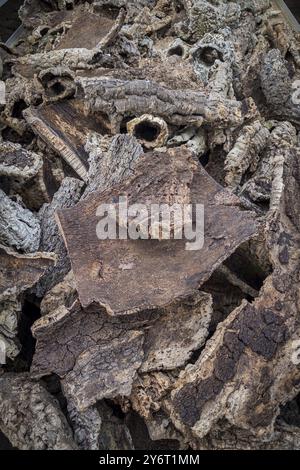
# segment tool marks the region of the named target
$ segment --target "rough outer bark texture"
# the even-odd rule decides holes
[[[37,251],[40,243],[41,231],[40,224],[38,218],[30,211],[17,202],[16,202],[11,199],[0,189],[0,243],[1,243],[7,246],[27,253]]]
[[[58,285],[49,292],[48,297],[53,299],[51,312],[46,314],[33,325],[33,334],[38,339],[37,349],[31,372],[35,376],[49,375],[52,371],[63,378],[62,382],[65,391],[77,408],[84,409],[100,399],[123,395],[129,396],[134,373],[140,368],[145,371],[155,369],[167,370],[176,368],[187,363],[194,350],[200,348],[208,334],[208,328],[211,312],[211,297],[207,294],[201,293],[189,301],[180,302],[165,310],[146,311],[128,316],[127,319],[120,317],[112,318],[95,306],[85,311],[76,302],[68,308],[69,298],[61,299],[61,303],[55,301],[60,297],[56,297]],[[96,366],[98,371],[101,363],[102,373],[99,378],[107,374],[107,380],[97,383],[97,376],[90,371]],[[79,338],[70,352],[68,344],[74,335]],[[162,342],[157,344],[154,340],[158,333]],[[169,327],[168,336],[160,329]],[[108,363],[103,362],[107,353],[110,358]],[[112,362],[112,357],[116,357],[116,363]],[[80,370],[81,374],[76,373]]]
[[[5,156],[11,144],[20,164],[37,153],[43,157],[43,167],[30,173],[34,176],[17,182],[7,175],[1,176],[1,186],[19,214],[21,202],[32,212],[41,209],[43,249],[59,253],[59,270],[40,253],[33,259],[3,251],[0,279],[7,294],[1,298],[0,331],[10,360],[0,371],[5,383],[5,403],[13,412],[13,427],[0,427],[16,447],[33,446],[76,445],[67,436],[57,402],[51,414],[51,433],[44,415],[28,413],[32,402],[24,392],[25,385],[41,394],[43,403],[53,399],[39,384],[20,373],[23,358],[17,358],[16,326],[23,299],[36,302],[31,289],[46,267],[51,266],[36,291],[41,297],[41,316],[31,328],[37,343],[31,370],[32,377],[43,377],[52,394],[64,395],[75,440],[80,449],[154,449],[299,449],[299,275],[300,185],[298,80],[300,67],[299,39],[270,0],[167,0],[151,1],[99,0],[95,2],[26,0],[20,12],[25,31],[21,41],[12,48],[1,45],[2,78],[6,86],[6,104],[0,104],[0,139]],[[150,231],[151,239],[135,243],[132,251],[95,240],[95,207],[98,202],[114,202],[120,190],[130,193],[132,201],[159,202],[205,202],[205,233],[208,244],[201,253],[178,257],[178,245]],[[142,137],[152,137],[153,154],[144,138],[139,142],[127,133],[128,121],[139,122],[146,113],[168,127],[168,136],[155,141],[153,129],[142,126]],[[61,221],[74,264],[74,274],[53,218],[55,210],[78,202],[83,184],[63,179],[75,174],[85,182],[83,201]],[[53,392],[51,374],[56,374],[58,391]],[[21,320],[29,321],[25,307]],[[11,379],[9,369],[20,371]],[[125,227],[123,218],[118,217],[119,226]],[[32,339],[27,334],[22,346]],[[4,164],[11,169],[8,157]]]
[[[8,438],[13,446],[19,449],[26,450],[69,450],[76,449],[76,445],[73,440],[71,430],[57,402],[46,390],[40,383],[31,381],[27,374],[6,374],[0,377],[0,429]]]
[[[55,253],[57,256],[57,262],[55,266],[47,271],[36,287],[35,291],[38,297],[42,297],[52,286],[61,281],[70,269],[70,263],[68,259],[63,239],[60,234],[55,219],[55,212],[60,208],[69,207],[76,203],[80,198],[83,184],[80,180],[73,178],[65,178],[63,181],[61,186],[49,204],[44,204],[38,213],[41,226],[41,238],[39,248],[42,251],[47,251]]]
[[[88,180],[88,184],[83,196],[85,198],[94,191],[99,190],[103,191],[119,183],[125,178],[130,176],[134,173],[134,169],[139,159],[144,153],[142,148],[135,138],[126,134],[120,134],[108,139],[98,134],[93,133],[88,136],[85,148],[89,155],[88,161],[89,163]]]
[[[179,379],[171,394],[170,409],[173,422],[180,429],[186,433],[189,428],[193,436],[204,437],[220,419],[226,418],[233,426],[247,430],[253,435],[271,441],[274,436],[274,424],[280,405],[293,398],[299,390],[299,367],[293,357],[295,350],[295,341],[299,334],[298,304],[299,252],[299,236],[295,229],[294,214],[287,215],[291,204],[290,191],[284,192],[284,186],[292,185],[295,197],[299,191],[298,185],[290,176],[298,154],[291,150],[285,163],[281,178],[280,206],[270,211],[267,221],[266,235],[274,270],[273,274],[268,277],[257,299],[251,304],[245,301],[219,325],[215,334],[208,343],[195,365],[186,369]]]
[[[20,346],[17,336],[18,328],[18,323],[22,306],[20,296],[27,289],[33,286],[45,272],[48,267],[54,264],[55,258],[49,254],[41,253],[37,253],[30,255],[21,255],[4,247],[0,246],[0,259],[1,263],[0,268],[0,339],[5,345],[5,350],[6,358],[13,359],[19,354]]]
[[[256,202],[270,202],[275,209],[278,205],[282,189],[281,185],[283,168],[284,163],[288,158],[293,149],[296,144],[296,129],[288,122],[283,121],[279,123],[274,123],[274,127],[271,131],[266,148],[260,156],[260,160],[257,165],[257,169],[253,177],[243,184],[241,192]]]
[[[265,56],[261,71],[261,85],[268,104],[274,116],[289,120],[293,123],[299,124],[300,109],[298,104],[292,101],[296,91],[292,88],[293,81],[290,77],[287,63],[282,56],[278,49],[273,49]]]
[[[36,176],[38,172],[42,166],[42,158],[37,154],[26,150],[21,147],[21,145],[8,142],[0,142],[0,177],[4,176],[8,178],[24,181],[31,179]]]
[[[241,125],[247,119],[255,115],[256,110],[254,103],[251,99],[245,101],[244,103],[219,97],[210,98],[205,93],[182,90],[171,90],[161,86],[155,82],[140,80],[127,81],[103,77],[91,78],[82,77],[75,79],[79,88],[78,96],[82,96],[86,103],[86,112],[105,113],[112,119],[117,131],[124,116],[148,114],[153,114],[161,117],[171,124],[184,125],[188,123],[195,123],[199,125],[203,123],[221,127],[225,124],[234,127]]]
[[[252,167],[254,170],[258,163],[257,160],[260,154],[267,144],[270,135],[268,129],[261,124],[260,121],[255,121],[254,123],[244,127],[241,134],[236,141],[234,148],[228,153],[225,163],[226,179],[227,185],[234,188],[240,184],[243,176],[248,169]]]
[[[57,212],[58,218],[70,256],[81,303],[86,307],[94,301],[105,307],[110,315],[122,315],[143,309],[165,306],[174,300],[192,294],[236,248],[241,243],[256,233],[256,223],[252,213],[238,209],[239,200],[225,191],[215,183],[203,169],[196,164],[191,153],[185,149],[171,149],[166,153],[156,153],[139,160],[134,176],[121,185],[103,193],[95,192],[73,209]],[[143,257],[140,256],[140,240],[98,240],[96,235],[97,219],[96,212],[100,203],[114,203],[120,195],[128,195],[128,204],[139,202],[153,204],[159,199],[161,203],[195,203],[209,206],[206,216],[206,238],[203,250],[187,251],[185,240],[145,240],[143,247]],[[89,249],[83,252],[77,249],[85,245]],[[156,273],[149,281],[149,272]],[[85,226],[95,228],[86,232]]]

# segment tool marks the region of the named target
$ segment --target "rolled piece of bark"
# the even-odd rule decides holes
[[[57,212],[58,219],[71,260],[80,299],[83,306],[87,306],[92,302],[96,302],[105,307],[111,315],[127,314],[135,310],[168,305],[173,300],[190,294],[208,279],[212,271],[228,257],[240,244],[253,236],[257,229],[254,214],[238,209],[239,200],[218,186],[195,161],[192,154],[184,147],[170,150],[166,153],[154,153],[141,158],[136,166],[134,176],[118,186],[104,192],[95,192],[72,209]],[[128,197],[128,205],[138,202],[148,205],[157,203],[180,204],[187,203],[204,205],[207,227],[203,249],[187,252],[185,240],[173,239],[160,241],[153,238],[149,232],[148,240],[143,243],[144,256],[140,257],[139,240],[110,239],[98,240],[96,232],[98,220],[96,213],[100,204],[115,204],[120,195]],[[148,272],[156,273],[149,284]],[[81,246],[89,246],[89,251],[82,251]]]
[[[66,67],[57,66],[59,67],[55,67],[43,70],[39,73],[38,77],[42,84],[44,89],[45,97],[45,102],[53,102],[73,97],[76,91],[76,87],[74,83],[74,75],[71,70]]]
[[[127,129],[129,133],[136,137],[139,142],[145,147],[151,149],[158,147],[163,147],[166,143],[169,135],[167,123],[161,118],[146,114],[141,116],[132,120],[127,123]]]
[[[36,153],[26,150],[19,144],[8,142],[0,142],[0,176],[4,176],[10,178],[25,181],[34,177],[42,167],[42,157]]]
[[[9,440],[14,447],[23,450],[75,450],[77,447],[73,439],[71,430],[64,415],[60,409],[58,403],[39,382],[32,381],[26,373],[20,374],[6,373],[0,377],[0,429]]]
[[[11,199],[0,189],[0,243],[26,253],[37,251],[39,248],[41,232],[40,225],[38,218],[30,211]]]
[[[86,100],[86,113],[104,113],[109,116],[116,127],[117,133],[123,117],[134,115],[138,117],[144,114],[149,114],[161,117],[170,124],[180,125],[195,124],[199,126],[203,123],[215,126],[236,127],[240,125],[247,119],[255,115],[256,108],[252,98],[239,102],[234,99],[223,98],[215,96],[211,99],[207,93],[184,90],[175,90],[169,89],[149,80],[122,80],[103,76],[105,77],[77,77],[76,82],[78,86],[77,96]]]
[[[268,143],[263,152],[257,154],[259,161],[253,162],[256,167],[255,175],[242,185],[241,193],[258,203],[271,203],[272,208],[278,208],[282,190],[282,183],[281,179],[285,162],[292,158],[295,151],[296,139],[296,129],[288,122],[284,121],[279,123],[274,123],[274,128],[272,129],[268,138]],[[259,134],[263,135],[261,131],[253,138],[253,143],[248,147],[250,156],[252,145],[258,143],[257,138]],[[231,165],[228,158],[229,167]],[[231,156],[235,154],[230,152]],[[227,175],[230,179],[230,174]],[[232,159],[233,166],[234,159]],[[298,206],[292,206],[295,208]]]
[[[256,121],[253,123],[244,127],[233,148],[228,154],[225,161],[226,181],[227,185],[233,188],[237,187],[241,183],[243,176],[252,165],[253,171],[258,163],[261,153],[267,145],[270,136],[270,132],[266,127],[262,125],[260,121]]]
[[[190,50],[189,53],[193,61],[195,71],[203,82],[207,83],[209,79],[211,69],[216,65],[216,61],[226,62],[226,64],[232,66],[235,61],[235,51],[232,42],[221,34],[215,34],[207,33],[204,37],[197,42]]]

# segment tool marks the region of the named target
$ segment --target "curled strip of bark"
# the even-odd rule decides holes
[[[38,250],[40,242],[41,231],[39,222],[37,217],[30,211],[11,199],[0,189],[0,243],[24,252],[33,252]]]
[[[167,123],[162,119],[151,115],[145,114],[140,117],[136,118],[132,120],[127,123],[127,129],[129,133],[136,137],[139,142],[145,147],[151,149],[158,147],[163,147],[167,141],[169,133]]]
[[[76,445],[73,440],[72,433],[66,420],[56,401],[45,389],[40,383],[31,381],[27,374],[7,374],[0,376],[0,428],[10,441],[13,446],[23,450],[72,450],[76,449]]]
[[[42,159],[38,154],[29,151],[25,149],[19,144],[8,142],[0,142],[0,176],[3,176],[23,182],[36,176],[43,164]]]
[[[43,70],[39,73],[38,77],[42,84],[44,88],[45,92],[45,102],[53,102],[64,99],[73,97],[75,95],[76,89],[74,82],[74,76],[73,72],[66,67],[55,67]]]
[[[288,160],[293,150],[293,146],[296,145],[296,129],[288,122],[276,123],[270,134],[268,145],[263,154],[255,172],[252,178],[243,185],[241,192],[256,202],[268,202],[272,199],[271,205],[274,209],[278,207],[283,188],[282,183],[282,178],[284,162]]]
[[[69,100],[38,108],[30,108],[25,110],[23,114],[27,122],[36,134],[57,153],[61,156],[70,167],[74,170],[77,175],[85,181],[88,179],[87,171],[88,169],[87,154],[84,149],[86,139],[88,134],[95,131],[99,132],[107,133],[109,127],[106,121],[100,117],[83,116],[78,101]]]
[[[145,113],[160,116],[170,123],[177,125],[184,125],[191,123],[200,125],[204,123],[216,126],[234,127],[242,124],[244,120],[255,114],[256,110],[254,103],[251,99],[240,102],[235,100],[225,99],[215,97],[211,100],[205,93],[190,91],[168,89],[150,81],[138,80],[126,81],[103,77],[90,78],[84,77],[79,77],[75,80],[79,88],[78,96],[82,96],[86,101],[86,113],[104,112],[112,119],[117,130],[119,128],[123,117],[129,115],[139,116]]]
[[[233,148],[226,157],[225,166],[226,175],[225,180],[228,186],[235,188],[240,185],[243,175],[251,166],[253,171],[257,167],[259,158],[261,153],[266,146],[268,142],[270,134],[268,129],[259,121],[255,121],[254,123],[244,127]]]
[[[106,47],[110,46],[114,42],[124,23],[126,18],[126,10],[123,8],[121,8],[118,15],[117,19],[116,19],[115,23],[109,32],[105,37],[101,39],[97,46],[97,49],[103,49]]]

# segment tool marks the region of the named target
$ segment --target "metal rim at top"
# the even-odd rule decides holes
[[[299,23],[293,14],[291,10],[286,4],[284,0],[274,0],[274,2],[277,6],[277,7],[281,9],[287,21],[290,25],[296,32],[300,32],[300,25]]]

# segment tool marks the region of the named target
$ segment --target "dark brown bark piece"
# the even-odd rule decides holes
[[[176,299],[190,294],[201,286],[210,276],[213,271],[242,243],[253,236],[257,229],[254,215],[239,208],[239,200],[218,185],[193,159],[191,153],[184,148],[170,150],[168,153],[153,153],[141,158],[135,169],[135,175],[123,184],[103,193],[95,192],[73,209],[58,212],[58,218],[71,259],[80,299],[83,306],[96,302],[105,307],[110,315],[118,315],[149,308],[165,306]],[[205,243],[203,249],[196,251],[186,251],[184,240],[98,240],[96,234],[97,219],[96,212],[100,203],[114,203],[121,194],[128,195],[128,204],[134,202],[155,203],[183,201],[205,205]],[[181,188],[174,191],[175,195],[170,197],[173,188]]]

